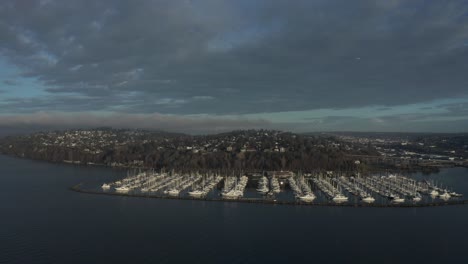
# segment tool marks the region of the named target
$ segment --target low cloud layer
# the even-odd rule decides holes
[[[104,115],[88,113],[78,113],[70,114],[47,112],[38,112],[40,113],[13,115],[0,115],[0,131],[9,127],[8,131],[12,131],[13,127],[19,130],[43,130],[73,128],[87,128],[106,127],[160,130],[176,132],[183,132],[195,134],[206,133],[215,133],[229,131],[239,129],[253,129],[268,128],[273,127],[271,123],[265,120],[259,119],[225,118],[205,117],[186,117],[157,114],[110,114]]]
[[[468,105],[464,104],[452,105],[447,105],[448,112],[432,114],[412,114],[384,115],[373,117],[358,117],[346,115],[340,116],[330,116],[319,118],[312,118],[301,121],[275,121],[259,118],[249,118],[228,116],[224,117],[216,116],[184,116],[160,114],[109,114],[41,112],[29,114],[0,115],[0,136],[46,130],[107,127],[120,128],[159,130],[192,134],[210,134],[242,129],[275,129],[285,131],[301,132],[322,131],[363,131],[386,132],[468,132],[468,118],[467,113]]]

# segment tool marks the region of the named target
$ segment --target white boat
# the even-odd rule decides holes
[[[192,191],[188,192],[189,196],[196,197],[200,197],[206,194],[204,193],[206,192],[204,192],[200,190],[194,190],[196,191]]]
[[[449,197],[451,197],[449,193],[445,191],[444,193],[439,195],[439,199],[440,198],[444,200],[447,200],[451,198]]]
[[[316,198],[315,196],[310,194],[306,194],[306,195],[301,196],[298,198],[302,201],[307,202],[311,202]]]
[[[367,203],[371,203],[375,201],[375,200],[376,199],[371,196],[367,196],[363,198],[362,197],[362,201]]]
[[[178,196],[180,192],[178,189],[172,189],[168,191],[168,194],[171,196]]]
[[[115,188],[116,191],[119,192],[126,192],[130,191],[130,188],[127,186],[123,186]]]
[[[432,196],[438,196],[439,194],[439,192],[435,190],[432,190],[429,194]]]
[[[109,184],[104,183],[101,187],[101,188],[106,190],[111,188],[111,185]]]
[[[344,202],[348,201],[348,197],[345,196],[341,194],[338,194],[334,196],[332,200],[336,202]]]
[[[393,202],[397,203],[401,203],[405,201],[405,199],[403,198],[401,198],[397,196],[396,195],[393,199]]]
[[[461,197],[464,195],[460,194],[459,194],[455,192],[450,192],[449,194],[453,197]]]
[[[414,195],[415,196],[411,199],[415,202],[418,202],[422,200],[422,198],[420,194],[416,192]]]
[[[236,190],[231,190],[233,191],[230,191],[226,193],[222,193],[222,197],[225,199],[236,199],[240,197],[241,195],[242,197],[242,193],[240,193],[240,192]]]

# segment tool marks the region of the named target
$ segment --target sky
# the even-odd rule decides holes
[[[354,0],[147,0],[1,0],[0,5],[0,130],[9,131],[46,128],[82,128],[102,126],[153,129],[191,133],[211,133],[239,129],[264,128],[299,132],[322,131],[468,132],[468,0],[460,0]]]

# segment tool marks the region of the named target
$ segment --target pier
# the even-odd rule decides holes
[[[127,174],[126,178],[103,184],[100,191],[80,184],[73,189],[91,193],[118,195],[164,199],[169,198],[188,200],[223,201],[234,200],[238,202],[253,203],[303,205],[308,204],[321,206],[384,207],[424,207],[437,205],[464,204],[462,198],[463,194],[458,193],[446,186],[443,188],[435,183],[426,180],[420,181],[401,175],[391,174],[387,176],[370,175],[363,177],[358,174],[352,176],[336,175],[332,172],[314,174],[292,173],[278,175],[274,172],[267,178],[264,173],[247,176],[245,173],[232,173],[223,177],[217,173],[208,173],[203,175],[196,172],[182,173],[151,172]],[[251,188],[246,189],[249,180]],[[278,179],[282,176],[280,184]]]

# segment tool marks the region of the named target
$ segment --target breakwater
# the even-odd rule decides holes
[[[126,193],[110,192],[91,190],[82,188],[82,182],[69,188],[71,191],[88,194],[112,196],[117,196],[141,198],[163,199],[176,200],[206,201],[209,202],[240,203],[249,203],[262,204],[279,205],[302,206],[331,207],[356,207],[389,208],[410,208],[433,207],[463,205],[468,204],[468,200],[462,199],[457,200],[441,201],[422,203],[402,203],[400,204],[396,203],[382,204],[350,203],[317,202],[312,203],[308,203],[297,201],[289,201],[268,199],[248,198],[241,198],[233,200],[229,200],[218,198],[200,198],[176,196],[167,196],[151,194]]]

